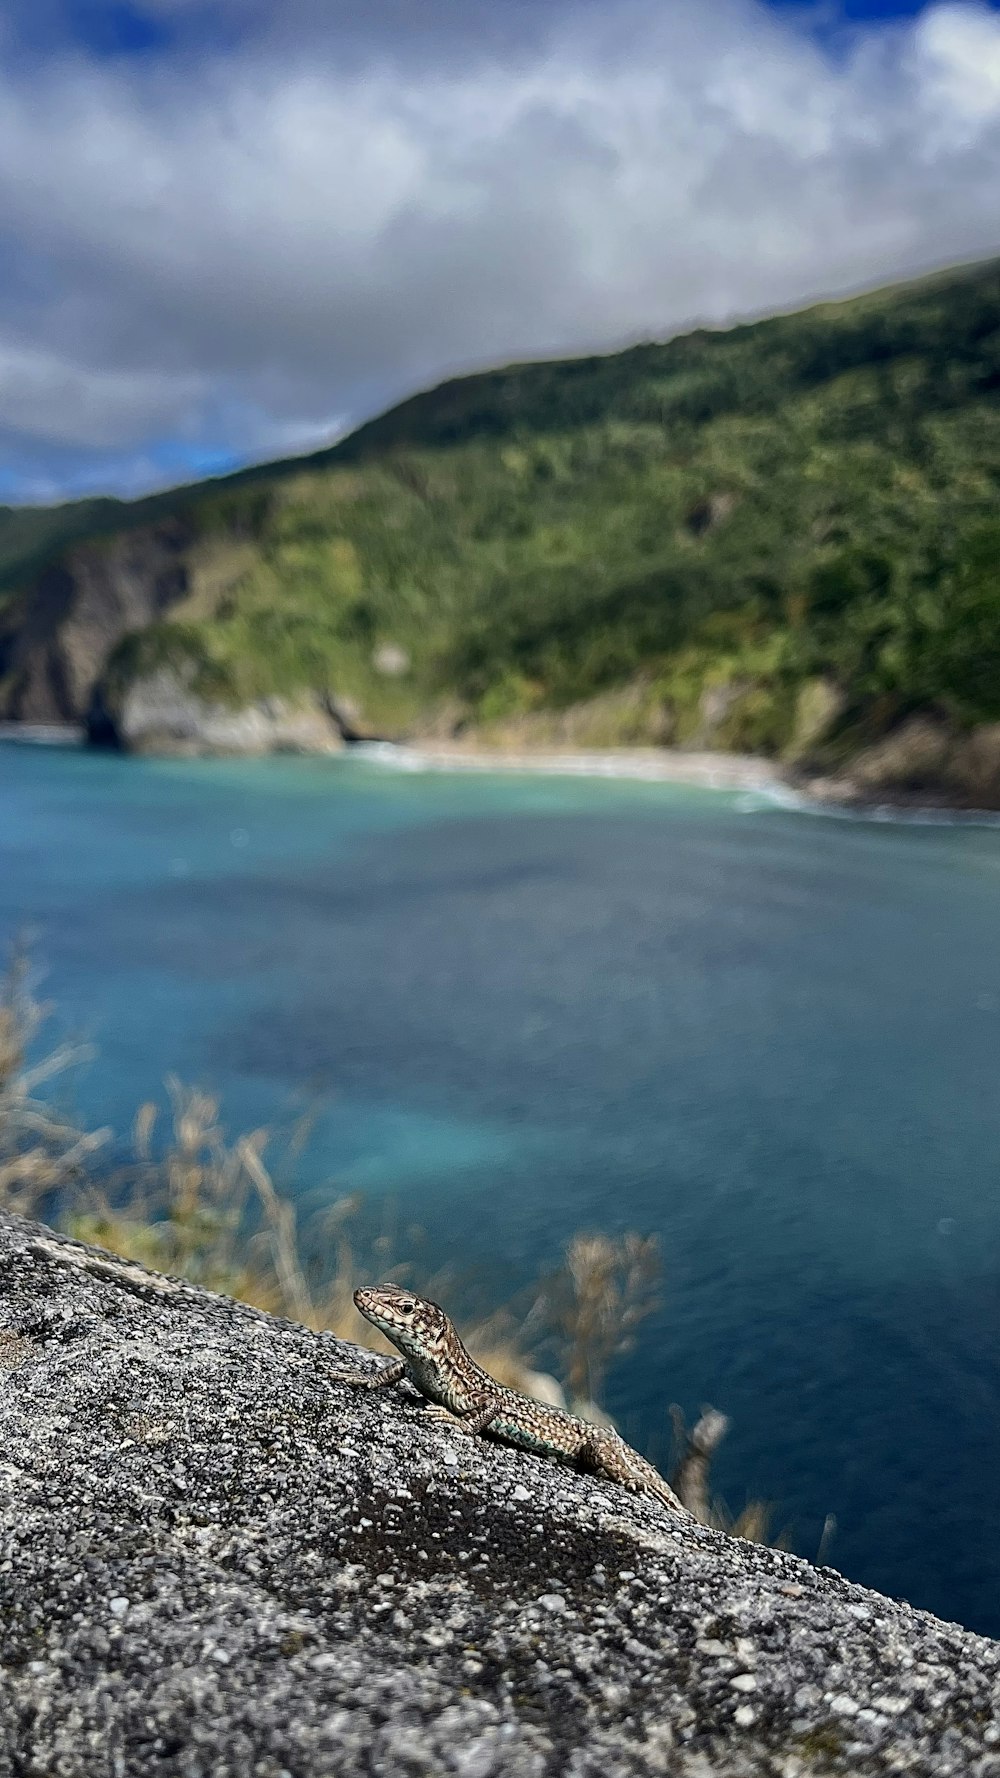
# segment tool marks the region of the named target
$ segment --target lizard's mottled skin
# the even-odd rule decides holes
[[[353,1296],[360,1313],[384,1334],[404,1356],[376,1373],[351,1374],[339,1379],[366,1389],[392,1386],[407,1376],[427,1399],[456,1419],[471,1433],[485,1433],[518,1449],[571,1462],[587,1473],[608,1477],[630,1490],[652,1496],[676,1512],[690,1516],[664,1478],[613,1430],[593,1425],[567,1412],[538,1402],[496,1381],[468,1354],[447,1314],[437,1305],[393,1284],[358,1289]]]

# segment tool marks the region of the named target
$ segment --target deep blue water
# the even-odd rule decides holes
[[[556,1262],[565,1239],[581,1227],[659,1232],[665,1259],[664,1305],[610,1383],[609,1404],[634,1442],[662,1455],[667,1404],[713,1402],[734,1418],[716,1478],[730,1505],[772,1497],[801,1554],[814,1555],[826,1513],[839,1522],[829,1559],[853,1577],[991,1633],[1000,1633],[1000,1193],[1000,829],[876,824],[796,814],[737,796],[665,786],[547,778],[394,773],[369,762],[148,762],[0,745],[0,943],[29,926],[63,1025],[93,1036],[101,1055],[76,1089],[83,1112],[122,1131],[170,1070],[220,1090],[232,1129],[281,1118],[295,1095],[324,1104],[299,1176],[308,1205],[351,1187],[397,1200],[401,1220],[425,1227],[428,1247],[503,1296]]]

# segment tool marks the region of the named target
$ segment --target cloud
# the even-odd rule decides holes
[[[994,13],[959,4],[946,4],[925,15],[915,35],[912,57],[916,81],[939,142],[958,148],[974,145],[982,129],[995,126],[1000,113],[1000,21]]]
[[[100,61],[80,53],[12,61],[0,82],[0,228],[10,269],[0,300],[0,472],[31,485],[134,484],[137,464],[175,464],[288,449],[452,370],[526,354],[579,351],[798,302],[1000,248],[1000,14],[977,5],[940,4],[913,21],[826,43],[752,0],[701,0],[699,7],[632,1],[492,7],[504,29],[487,31],[479,1],[428,0],[423,45],[377,32],[404,11],[387,0],[363,10],[369,36],[338,34],[338,10],[293,0],[280,12],[228,0],[238,30],[226,46]],[[163,16],[182,16],[186,0],[156,0]]]

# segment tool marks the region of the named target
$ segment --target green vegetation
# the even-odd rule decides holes
[[[127,521],[130,509],[115,499],[92,499],[56,507],[16,507],[0,506],[0,590],[14,585],[70,544],[103,529],[111,529]]]
[[[120,679],[171,657],[193,663],[199,685],[231,700],[310,687],[354,700],[371,728],[397,734],[440,718],[482,726],[543,722],[545,714],[597,699],[598,740],[701,743],[797,756],[821,736],[834,755],[919,709],[936,708],[961,726],[1000,718],[1000,260],[838,305],[578,361],[524,365],[455,381],[406,402],[323,454],[117,509],[136,525],[170,512],[191,528],[189,595],[166,622],[125,644],[114,669]],[[0,525],[0,574],[15,585],[8,516]],[[43,517],[58,542],[59,516]]]

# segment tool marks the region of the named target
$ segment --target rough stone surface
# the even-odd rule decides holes
[[[836,777],[807,780],[807,789],[822,799],[847,805],[879,803],[920,808],[938,806],[970,810],[997,810],[1000,806],[1000,724],[982,724],[970,730],[960,730],[940,717],[912,716],[879,741],[857,753]]]
[[[200,697],[186,681],[183,669],[162,667],[129,683],[119,700],[102,705],[101,720],[119,746],[130,752],[163,755],[261,755],[283,752],[318,754],[339,752],[345,744],[340,727],[318,698],[303,697],[295,702],[278,697],[267,697],[237,709]]]
[[[846,697],[842,690],[829,678],[819,677],[807,681],[802,685],[796,700],[793,734],[785,753],[786,763],[793,764],[808,759],[811,752],[826,739],[845,709]]]
[[[0,1525],[0,1770],[4,1778],[114,1778],[161,1773],[183,1778],[352,1778],[352,1774],[482,1778],[775,1775],[779,1778],[838,1772],[993,1778],[1000,1773],[1000,1647],[850,1584],[835,1573],[677,1521],[649,1501],[442,1426],[403,1390],[366,1397],[335,1381],[338,1367],[378,1362],[336,1342],[153,1275],[10,1217],[0,1217],[0,1375],[3,1424]]]
[[[923,716],[914,716],[878,742],[864,750],[850,762],[850,776],[862,789],[875,790],[886,788],[922,791],[939,784],[946,778],[954,739],[945,724]]]
[[[180,519],[166,519],[155,525],[132,529],[76,547],[46,569],[0,617],[0,715],[28,723],[79,723],[85,720],[95,683],[111,650],[127,634],[157,620],[188,595],[191,527]]]

